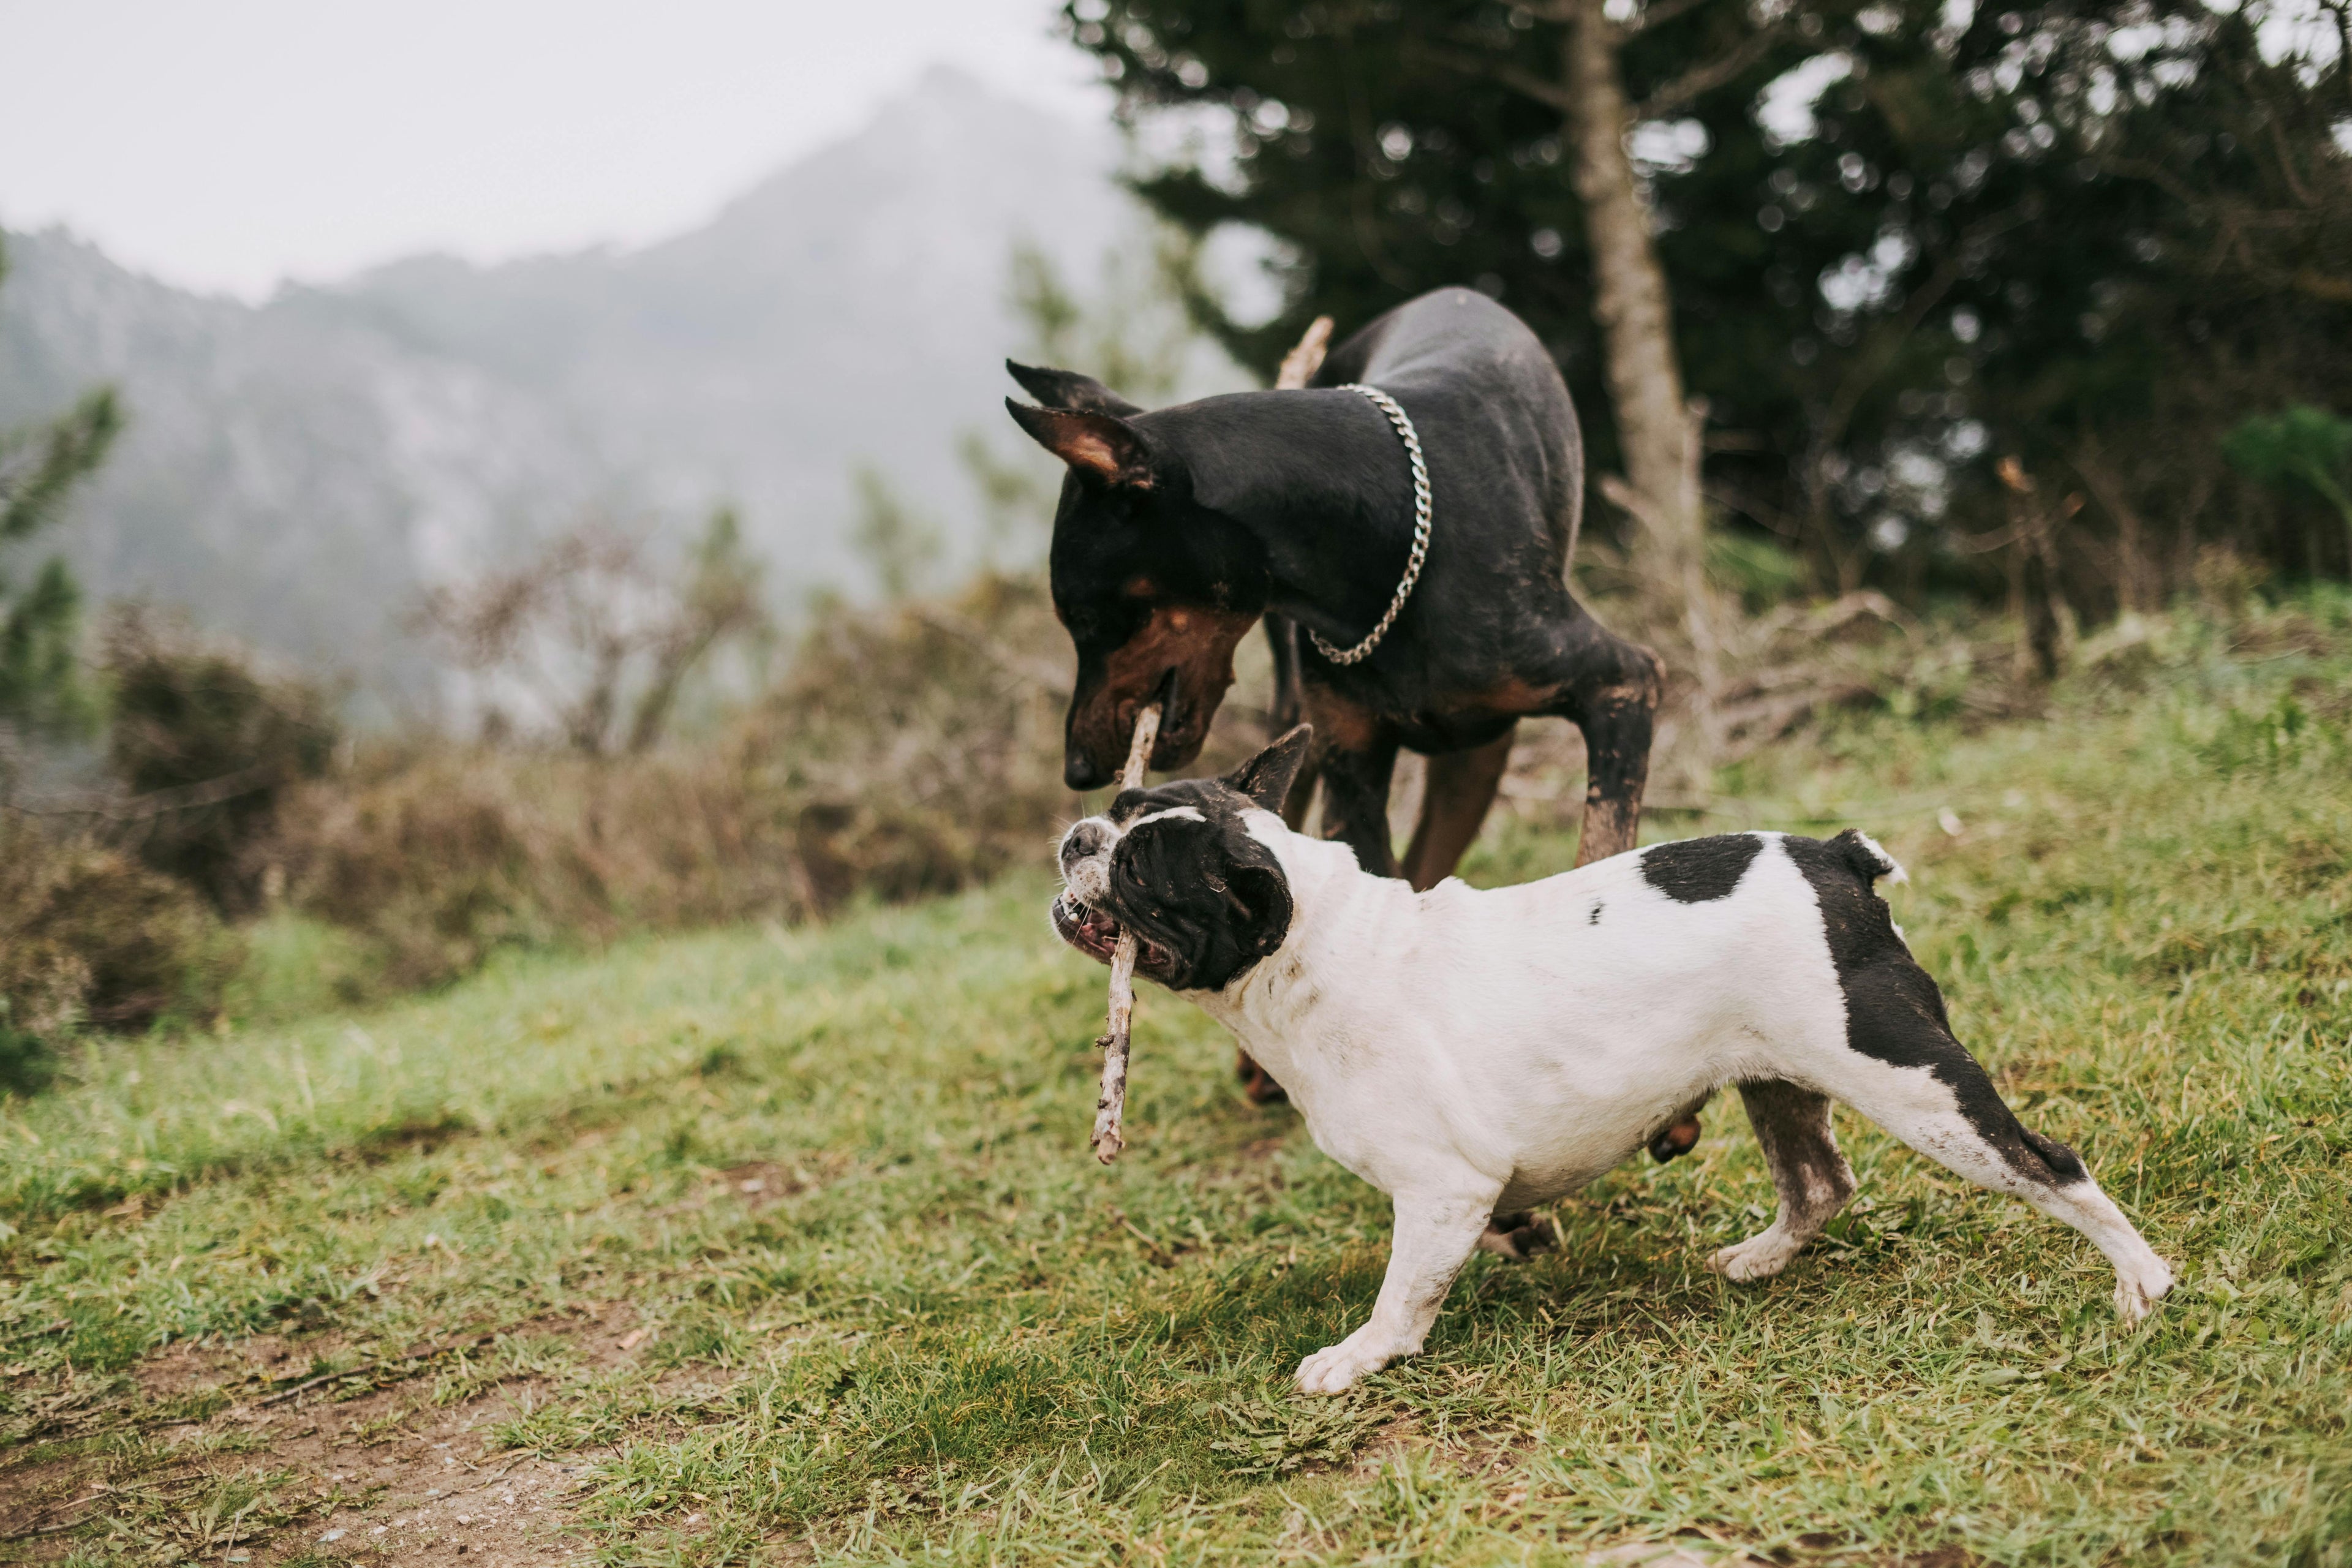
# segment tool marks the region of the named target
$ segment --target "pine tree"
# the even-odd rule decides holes
[[[35,736],[87,732],[95,708],[79,676],[78,648],[82,595],[63,559],[49,557],[21,582],[11,561],[35,535],[57,521],[74,485],[99,468],[121,426],[120,408],[110,389],[100,389],[86,395],[71,411],[42,426],[0,432],[0,728]],[[0,282],[5,282],[6,258],[0,251]]]
[[[1705,495],[1741,525],[1800,548],[1822,587],[2004,584],[2008,459],[2071,520],[2054,551],[2070,595],[2144,604],[2214,536],[2292,571],[2346,571],[2342,534],[2314,498],[2278,501],[2228,468],[2219,440],[2251,408],[2352,406],[2352,164],[2335,131],[2352,98],[2351,9],[2330,0],[2315,14],[2267,0],[2221,9],[2192,0],[2113,0],[1953,8],[1937,0],[1636,0],[1598,7],[1575,0],[1069,0],[1072,40],[1100,58],[1129,121],[1189,132],[1194,149],[1138,182],[1153,205],[1196,234],[1250,225],[1276,239],[1289,308],[1265,324],[1207,318],[1238,356],[1265,374],[1315,313],[1354,326],[1419,291],[1447,283],[1483,288],[1527,319],[1558,357],[1583,411],[1593,474],[1635,474],[1622,354],[1611,348],[1604,245],[1623,238],[1624,184],[1590,178],[1609,129],[1579,140],[1575,28],[1600,10],[1632,126],[1623,137],[1659,268],[1683,386],[1706,405]]]

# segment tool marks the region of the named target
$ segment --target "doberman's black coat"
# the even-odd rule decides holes
[[[1079,657],[1066,735],[1066,779],[1074,789],[1100,787],[1118,773],[1138,711],[1158,693],[1170,692],[1150,765],[1173,770],[1195,758],[1232,676],[1234,648],[1262,616],[1276,656],[1277,727],[1311,719],[1318,748],[1284,812],[1295,826],[1320,774],[1326,836],[1348,843],[1365,869],[1429,887],[1448,875],[1476,834],[1500,783],[1517,720],[1549,713],[1571,719],[1586,740],[1589,777],[1579,864],[1633,847],[1661,680],[1657,658],[1601,627],[1570,594],[1566,580],[1579,530],[1585,476],[1576,415],[1556,364],[1524,322],[1479,293],[1449,288],[1394,309],[1334,349],[1307,389],[1225,395],[1148,413],[1079,374],[1009,366],[1042,408],[1007,401],[1015,421],[1068,464],[1049,557],[1054,601]],[[1322,657],[1300,627],[1350,648],[1375,626],[1394,595],[1411,551],[1415,511],[1408,458],[1390,421],[1347,383],[1375,385],[1401,404],[1419,432],[1433,487],[1433,532],[1421,581],[1385,639],[1363,662],[1346,667]],[[1423,814],[1402,868],[1391,847],[1386,805],[1400,746],[1431,757]],[[1260,1074],[1252,1093],[1276,1092]]]
[[[1590,779],[1580,863],[1633,847],[1660,683],[1655,658],[1603,629],[1569,594],[1565,576],[1578,535],[1584,477],[1576,417],[1559,373],[1532,331],[1504,308],[1468,289],[1442,289],[1391,311],[1332,351],[1309,389],[1231,395],[1145,413],[1083,375],[1012,367],[1045,407],[1009,405],[1024,429],[1070,464],[1054,529],[1051,566],[1054,604],[1076,643],[1080,667],[1066,730],[1066,774],[1072,788],[1097,788],[1116,773],[1136,713],[1172,671],[1175,684],[1151,764],[1179,768],[1195,757],[1231,677],[1231,653],[1252,622],[1266,616],[1284,693],[1316,724],[1327,836],[1348,842],[1368,870],[1397,875],[1385,817],[1391,773],[1400,746],[1433,758],[1427,805],[1402,870],[1420,887],[1445,876],[1475,835],[1497,785],[1518,719],[1553,713],[1576,721],[1587,741]],[[1297,627],[1350,647],[1373,626],[1394,594],[1410,552],[1414,510],[1406,454],[1381,411],[1343,384],[1375,384],[1401,403],[1420,432],[1433,484],[1434,524],[1424,574],[1387,638],[1364,662],[1347,668],[1325,658]]]

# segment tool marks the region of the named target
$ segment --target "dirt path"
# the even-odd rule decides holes
[[[553,1461],[494,1447],[494,1429],[548,1392],[537,1379],[515,1378],[445,1405],[435,1403],[435,1372],[447,1362],[419,1357],[415,1374],[343,1398],[333,1383],[285,1398],[294,1368],[336,1353],[331,1343],[259,1336],[231,1348],[173,1346],[131,1369],[134,1395],[92,1402],[85,1415],[74,1414],[74,1386],[64,1384],[51,1398],[64,1415],[0,1470],[1,1562],[51,1562],[101,1542],[123,1550],[158,1549],[215,1562],[269,1564],[302,1555],[415,1562],[458,1560],[499,1568],[557,1564],[585,1557],[575,1510],[590,1468],[608,1452],[586,1448]],[[594,1349],[598,1362],[627,1360],[631,1313],[623,1308],[548,1327]],[[224,1394],[231,1403],[203,1418],[173,1418],[168,1412],[214,1406]]]

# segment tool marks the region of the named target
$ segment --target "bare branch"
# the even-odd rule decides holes
[[[1645,6],[1631,24],[1628,30],[1637,35],[1665,24],[1708,3],[1708,0],[1660,0],[1659,4]]]
[[[1470,76],[1487,79],[1565,114],[1572,112],[1575,101],[1565,86],[1510,62],[1485,58],[1447,48],[1424,46],[1415,51],[1430,62]]]
[[[1129,1058],[1132,1017],[1134,1007],[1133,977],[1140,942],[1132,928],[1123,927],[1115,947],[1109,981],[1108,1028],[1097,1043],[1105,1052],[1099,1085],[1097,1110],[1089,1142],[1101,1163],[1110,1164],[1125,1146],[1121,1125]],[[1156,699],[1139,711],[1121,782],[1122,792],[1143,787],[1164,704]]]
[[[1759,62],[1781,37],[1783,29],[1778,23],[1762,28],[1721,57],[1691,68],[1634,107],[1633,117],[1635,121],[1658,118],[1679,110],[1706,93],[1737,79]]]
[[[177,812],[201,809],[272,787],[284,781],[288,770],[282,762],[273,760],[197,784],[173,787],[121,800],[92,797],[76,801],[54,801],[34,804],[0,800],[0,806],[23,816],[51,817],[85,817],[114,822],[145,821]]]

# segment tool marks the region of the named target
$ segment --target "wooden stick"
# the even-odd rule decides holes
[[[1121,1130],[1134,1005],[1133,976],[1139,944],[1132,931],[1123,930],[1114,950],[1108,990],[1108,1029],[1096,1042],[1105,1052],[1091,1145],[1103,1164],[1113,1163],[1124,1146]],[[1324,363],[1335,322],[1331,317],[1318,316],[1281,363],[1275,384],[1277,389],[1303,389]],[[1139,710],[1120,785],[1124,789],[1141,788],[1161,717],[1161,705],[1156,701]]]
[[[1279,368],[1275,389],[1300,389],[1305,387],[1320,367],[1326,356],[1334,324],[1333,318],[1319,315],[1308,327],[1297,346],[1286,355]]]
[[[1100,1163],[1110,1164],[1124,1147],[1121,1128],[1134,1005],[1133,977],[1139,942],[1133,931],[1123,928],[1114,950],[1109,981],[1108,1030],[1096,1043],[1105,1050],[1096,1117],[1090,1142]],[[1122,790],[1141,788],[1160,723],[1162,704],[1155,700],[1139,712],[1121,782]]]

